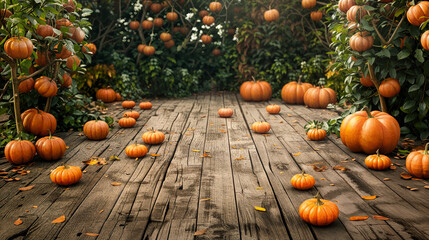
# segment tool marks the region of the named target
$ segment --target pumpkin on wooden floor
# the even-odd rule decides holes
[[[294,188],[300,190],[306,190],[310,189],[315,185],[315,181],[314,177],[308,174],[307,174],[303,171],[302,173],[294,175],[291,179],[291,183]]]
[[[337,97],[335,91],[329,88],[318,87],[314,87],[307,90],[304,95],[304,104],[311,108],[325,108],[327,107],[329,103],[335,103]]]
[[[23,164],[31,161],[34,157],[36,153],[36,149],[32,142],[25,140],[11,140],[5,147],[4,151],[6,159],[11,163],[17,165]]]
[[[150,102],[142,102],[139,104],[139,108],[144,110],[148,110],[152,108],[152,103]]]
[[[134,127],[136,123],[136,119],[133,118],[126,115],[124,117],[119,120],[119,122],[118,122],[120,127],[125,128],[129,128]]]
[[[74,184],[78,182],[82,177],[82,173],[81,168],[76,166],[64,165],[65,166],[60,166],[53,170],[50,175],[50,178],[52,182],[59,185],[66,186]]]
[[[380,95],[381,95],[384,97],[388,98],[396,96],[400,92],[401,88],[401,87],[398,80],[393,78],[388,78],[384,80],[383,80],[380,85],[379,88]]]
[[[326,138],[327,134],[326,130],[323,129],[323,122],[317,121],[310,121],[304,126],[308,139],[314,141],[318,141],[322,140]]]
[[[52,97],[57,95],[58,89],[56,82],[54,81],[50,78],[45,76],[42,76],[35,80],[34,89],[36,89],[41,96],[46,97]]]
[[[108,125],[106,122],[97,120],[92,120],[87,122],[86,122],[83,128],[83,132],[85,136],[89,139],[94,140],[101,140],[106,138],[110,130]]]
[[[53,136],[50,134],[49,136],[41,138],[35,143],[37,153],[43,160],[47,160],[49,161],[53,160],[57,160],[63,157],[65,153],[66,149],[66,145],[63,139]]]
[[[338,218],[339,214],[339,210],[336,204],[328,200],[321,199],[319,193],[317,193],[316,197],[311,199],[306,200],[300,205],[299,210],[299,214],[301,218],[306,222],[311,224],[315,226],[325,226],[330,224],[334,222]]]
[[[281,96],[283,100],[284,101],[289,104],[304,104],[304,95],[307,90],[312,87],[313,87],[313,85],[309,83],[302,83],[301,81],[302,77],[301,75],[297,83],[295,80],[284,85],[281,92]]]
[[[254,78],[253,81],[247,81],[243,83],[240,87],[240,94],[242,98],[246,101],[265,101],[270,99],[272,95],[272,88],[270,84],[268,82],[264,81],[256,81]]]
[[[150,130],[150,131],[144,133],[142,136],[143,141],[147,144],[156,145],[156,144],[160,144],[165,141],[165,136],[162,132],[154,130]]]
[[[147,154],[148,150],[146,146],[141,144],[133,144],[126,147],[125,150],[126,155],[132,158],[139,158],[144,156]]]
[[[390,168],[391,164],[391,159],[388,157],[384,155],[380,155],[379,152],[378,148],[375,155],[370,155],[365,158],[365,165],[369,168],[375,170],[384,170]]]
[[[429,178],[429,153],[428,149],[429,147],[429,143],[427,143],[424,150],[421,150],[412,152],[407,156],[406,161],[406,167],[408,172],[412,175],[419,178]]]
[[[276,104],[272,105],[269,105],[266,107],[266,111],[271,114],[277,114],[281,111],[281,107],[279,105],[275,105]]]
[[[26,131],[38,136],[46,136],[50,134],[55,132],[57,126],[57,122],[54,116],[51,114],[38,109],[28,109],[21,114],[21,117],[25,131]]]
[[[363,111],[357,112],[346,117],[343,121],[340,128],[340,133],[343,144],[349,148],[353,152],[364,152],[368,154],[374,154],[378,148],[382,154],[386,154],[392,152],[397,146],[400,136],[400,126],[396,119],[389,114],[378,111],[374,111],[370,112],[366,106]]]
[[[102,89],[104,88],[100,89],[96,92],[96,98],[104,102],[105,103],[110,103],[116,100],[116,96],[117,98],[115,91],[112,89]]]
[[[136,119],[134,120],[138,120],[139,116],[140,118],[140,113],[136,111],[131,111],[124,113],[123,117],[127,117],[126,116]]]
[[[230,118],[233,114],[233,110],[230,108],[220,108],[218,111],[218,115],[223,118]]]
[[[251,126],[251,128],[254,132],[264,134],[262,133],[267,133],[270,129],[271,128],[269,123],[267,122],[257,121],[259,122],[254,122]]]
[[[136,103],[133,101],[123,101],[122,103],[122,107],[126,109],[131,109],[135,107]]]

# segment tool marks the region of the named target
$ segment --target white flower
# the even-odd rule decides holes
[[[193,27],[192,30],[193,32],[197,32],[199,30],[195,27]]]
[[[147,20],[152,21],[153,21],[153,18],[152,17],[148,17]]]
[[[138,2],[134,5],[134,11],[137,12],[141,10],[143,6],[143,5]]]
[[[194,41],[198,39],[196,38],[198,38],[196,33],[193,33],[191,36],[190,41]]]
[[[194,15],[194,13],[190,12],[192,13],[188,13],[186,16],[186,20],[190,20]]]

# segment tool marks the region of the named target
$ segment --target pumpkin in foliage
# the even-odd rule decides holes
[[[36,30],[36,33],[44,39],[49,36],[51,37],[55,36],[54,33],[53,27],[49,25],[45,24],[46,25],[39,24]]]
[[[66,186],[74,184],[78,182],[82,177],[82,173],[81,168],[76,166],[64,165],[65,166],[60,166],[53,170],[50,175],[50,178],[52,182],[59,185]]]
[[[342,12],[347,13],[347,12],[351,7],[355,5],[355,0],[340,0],[338,4],[338,7]]]
[[[316,0],[302,0],[302,7],[306,9],[310,9],[316,6]]]
[[[264,12],[264,17],[265,21],[270,22],[277,21],[279,18],[279,13],[277,9],[271,9]]]
[[[66,72],[64,72],[62,81],[61,86],[62,87],[66,88],[71,86],[72,83],[72,79],[70,75]]]
[[[6,159],[11,163],[14,164],[18,165],[26,163],[31,161],[34,157],[36,153],[36,149],[32,142],[25,140],[13,140],[8,143],[5,147],[4,151]]]
[[[422,47],[426,50],[429,51],[429,30],[428,30],[424,32],[421,37],[421,43]]]
[[[28,38],[22,37],[12,37],[7,40],[4,44],[4,49],[7,55],[12,58],[15,59],[25,59],[31,56],[33,52],[33,43]]]
[[[319,21],[321,20],[323,16],[323,12],[321,11],[312,11],[310,15],[310,18],[314,21]]]
[[[145,47],[144,47],[143,51],[144,55],[149,56],[151,56],[155,54],[155,50],[154,46],[147,46]]]
[[[374,86],[374,82],[371,79],[370,75],[367,75],[366,78],[363,74],[360,79],[360,83],[364,86],[366,87],[370,87]]]
[[[295,81],[285,84],[281,92],[281,96],[283,100],[284,101],[289,104],[303,104],[304,102],[304,95],[307,90],[312,87],[313,87],[313,85],[309,83],[301,83],[301,77],[298,82]]]
[[[336,95],[335,91],[329,88],[318,87],[314,87],[307,90],[304,95],[304,104],[311,108],[325,108],[327,107],[329,103],[335,103],[336,101]]]
[[[124,113],[123,117],[127,117],[126,116],[136,119],[134,120],[138,120],[139,116],[140,118],[140,113],[136,111],[131,111]]]
[[[173,39],[170,40],[166,42],[164,42],[164,46],[168,49],[173,48],[171,47],[175,46],[175,43]]]
[[[240,87],[240,94],[242,98],[246,101],[266,101],[270,99],[272,95],[272,88],[270,84],[268,82],[264,81],[258,81],[254,80],[252,81],[247,81],[243,83]]]
[[[368,13],[364,8],[363,6],[353,5],[347,12],[347,20],[351,22],[361,23],[360,22],[360,20],[366,15],[368,15]]]
[[[67,49],[65,45],[62,45],[61,47],[61,51],[57,48],[59,48],[59,44],[58,43],[55,47],[55,50],[59,53],[56,53],[56,59],[66,59],[72,55],[72,52]]]
[[[71,27],[70,29],[69,27],[69,32],[71,35],[71,37],[70,38],[74,40],[78,43],[81,44],[85,37],[85,32],[79,27]]]
[[[121,97],[120,93],[115,93],[116,99],[115,97],[115,101],[122,101],[122,97]]]
[[[138,30],[139,26],[140,28],[140,23],[137,21],[131,21],[129,24],[130,29],[134,30]]]
[[[299,210],[299,214],[301,218],[306,222],[311,224],[315,226],[325,226],[330,224],[334,222],[338,218],[339,214],[339,210],[336,204],[328,200],[321,199],[318,192],[316,197],[311,199],[306,200],[300,205]]]
[[[315,181],[314,177],[308,174],[307,174],[303,171],[302,173],[294,175],[291,179],[291,183],[294,188],[300,190],[306,190],[310,189],[315,185]]]
[[[268,122],[264,122],[258,121],[259,122],[254,122],[251,126],[251,128],[254,132],[259,133],[267,133],[270,129],[270,124]]]
[[[407,12],[407,18],[408,20],[412,25],[419,26],[424,22],[429,19],[429,1],[422,1],[417,4],[413,6],[410,7]]]
[[[152,108],[152,103],[150,102],[142,102],[139,104],[139,108],[144,110],[148,110]]]
[[[118,123],[119,123],[119,126],[123,128],[129,128],[134,127],[136,123],[136,119],[133,118],[126,115],[124,116],[126,117],[121,118]]]
[[[268,105],[266,108],[266,111],[271,114],[278,114],[280,112],[281,108],[279,105],[275,105],[276,104],[272,105]]]
[[[95,54],[97,49],[95,44],[93,43],[89,43],[85,44],[82,48],[82,52],[87,54],[91,55]]]
[[[33,78],[29,78],[19,83],[18,91],[21,93],[26,93],[31,91],[34,87],[34,82]],[[18,79],[25,77],[24,75],[23,77],[19,77]]]
[[[157,13],[159,13],[162,9],[162,5],[158,3],[153,3],[150,7],[151,11],[156,14]]]
[[[218,115],[223,118],[230,118],[233,114],[233,110],[230,108],[220,108],[218,111]]]
[[[164,32],[160,34],[160,37],[161,41],[166,42],[172,39],[172,37],[170,33]]]
[[[161,18],[155,18],[153,21],[154,26],[160,28],[158,27],[162,27],[164,22],[165,21]]]
[[[95,120],[91,120],[91,121],[86,122],[83,128],[83,132],[85,136],[89,139],[94,140],[101,140],[106,138],[110,130],[108,125],[106,122],[102,121]]]
[[[146,146],[141,144],[134,144],[130,145],[125,148],[125,152],[128,157],[134,158],[138,158],[143,157],[147,154],[148,150]]]
[[[374,39],[370,33],[368,32],[356,32],[349,40],[349,44],[350,46],[354,51],[363,52],[367,50],[371,49],[374,43]]]
[[[37,58],[35,59],[35,63],[39,66],[43,66],[47,65],[49,61],[51,58],[49,57],[49,53],[46,51],[38,51],[36,52]]]
[[[144,44],[139,44],[137,48],[137,51],[140,53],[144,53],[144,48],[147,46]]]
[[[349,148],[353,152],[364,152],[368,154],[374,154],[378,148],[382,154],[386,154],[393,151],[398,143],[400,136],[400,126],[396,119],[389,114],[378,111],[374,111],[370,112],[365,106],[365,110],[357,112],[346,117],[343,121],[340,128],[340,134],[343,144]]]
[[[406,159],[406,167],[408,172],[412,175],[418,178],[429,178],[429,153],[428,149],[429,147],[429,143],[427,143],[424,150],[414,151],[409,154]]]
[[[204,24],[209,26],[213,24],[215,22],[215,18],[212,16],[204,16],[202,21],[203,21]]]
[[[211,43],[212,41],[212,37],[208,35],[205,35],[205,34],[201,36],[201,39],[203,43],[207,45]]]
[[[66,149],[66,145],[63,139],[53,136],[50,134],[49,136],[41,138],[37,141],[35,145],[36,147],[37,153],[43,160],[47,160],[49,161],[53,160],[57,160],[63,157],[65,153]]]
[[[217,57],[221,55],[221,50],[217,48],[213,49],[212,52],[213,56]]]
[[[375,155],[370,155],[365,158],[365,165],[369,168],[375,170],[384,170],[390,168],[391,164],[391,159],[388,157],[384,155],[380,155],[379,152],[378,148]]]
[[[65,18],[61,18],[61,19],[56,20],[56,28],[60,30],[61,30],[62,27],[71,27],[73,25],[71,21]]]
[[[148,30],[152,29],[153,23],[153,22],[148,20],[144,20],[141,25],[144,30]]]
[[[6,19],[10,17],[12,14],[12,12],[10,10],[0,9],[0,22],[4,24],[6,24]]]
[[[383,80],[379,87],[379,91],[382,96],[388,98],[396,96],[400,92],[401,88],[398,80],[393,78],[388,78],[384,80]]]
[[[147,144],[155,145],[157,144],[161,144],[165,139],[165,134],[159,131],[151,130],[152,131],[145,132],[142,136],[143,141]]]
[[[178,14],[174,12],[170,12],[168,13],[167,13],[166,17],[168,21],[173,22],[175,22],[178,18]]]
[[[54,133],[56,129],[57,125],[57,122],[54,116],[51,114],[38,109],[28,109],[21,114],[21,117],[25,131],[31,133],[40,137],[49,135],[50,133]]]
[[[75,55],[71,55],[73,56],[68,57],[66,62],[66,66],[71,70],[73,70],[78,67],[80,66],[81,60]]]
[[[105,103],[110,103],[115,101],[117,96],[116,95],[115,91],[112,89],[99,89],[96,93],[96,99],[98,99],[104,102]]]
[[[201,10],[200,12],[199,10],[199,14],[200,18],[204,18],[204,17],[209,15],[209,12],[205,10]]]
[[[136,103],[133,101],[123,101],[122,103],[122,107],[126,109],[131,109],[135,107]]]
[[[210,11],[215,12],[220,12],[222,8],[222,4],[219,2],[211,2],[209,5],[209,7]]]

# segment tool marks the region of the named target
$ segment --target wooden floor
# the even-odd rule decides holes
[[[276,99],[269,103],[281,104],[282,109],[280,115],[269,115],[265,110],[266,103],[243,102],[239,96],[229,93],[214,93],[173,100],[153,100],[153,110],[140,111],[141,115],[135,128],[123,129],[115,127],[105,141],[90,141],[77,132],[59,133],[69,147],[64,158],[56,162],[45,162],[38,159],[31,165],[17,171],[4,159],[0,159],[0,167],[9,173],[8,178],[19,177],[18,181],[0,181],[0,239],[229,239],[401,239],[429,239],[429,190],[423,187],[429,185],[427,180],[402,180],[399,175],[404,171],[404,160],[393,159],[398,169],[379,172],[368,170],[363,163],[365,155],[351,153],[335,135],[321,142],[308,141],[302,128],[308,120],[325,120],[338,116],[334,111],[309,109],[302,106],[285,105]],[[340,209],[339,220],[327,227],[313,227],[302,221],[298,214],[298,207],[305,200],[315,195],[318,190],[325,199],[334,201]],[[163,145],[149,147],[149,153],[160,156],[147,155],[142,159],[132,159],[125,156],[124,148],[135,141],[142,143],[141,135],[149,128],[157,129],[166,133],[166,140]],[[68,187],[59,187],[51,182],[49,176],[51,170],[64,163],[79,166],[84,170],[84,176],[78,184]],[[307,191],[299,191],[291,188],[290,178],[303,170],[317,178],[315,188]],[[255,134],[249,130],[250,123],[263,120],[268,121],[273,126],[269,134]],[[110,160],[107,165],[86,165],[81,162],[95,156],[108,159],[115,154],[121,160]],[[216,111],[223,106],[232,108],[236,114],[230,119],[219,118]],[[110,105],[109,110],[118,118],[124,112],[120,105]],[[370,216],[366,221],[349,221],[350,216]],[[62,215],[66,217],[64,223],[50,223]],[[373,219],[374,214],[390,218],[386,221]],[[326,171],[316,172],[312,166],[327,167]],[[336,165],[347,167],[348,171],[334,170]],[[373,200],[364,200],[362,196],[378,196]],[[19,191],[24,186],[35,186],[31,190]],[[266,208],[266,212],[256,211],[254,206]],[[22,225],[13,225],[18,218],[22,219]],[[121,183],[115,187],[111,183]],[[414,192],[408,188],[418,188]]]

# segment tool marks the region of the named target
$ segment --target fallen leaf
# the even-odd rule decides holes
[[[187,131],[194,131],[196,129],[187,129]]]
[[[22,178],[15,177],[14,179],[13,177],[13,180],[18,181]]]
[[[402,172],[401,174],[401,178],[407,180],[413,179],[412,178],[412,176],[405,172]]]
[[[318,166],[314,165],[313,168],[314,171],[319,172],[323,172],[329,168],[326,166],[322,166],[319,168]]]
[[[392,166],[391,164],[390,169],[394,170],[398,168],[397,167],[393,165]]]
[[[15,224],[17,226],[22,224],[24,222],[19,218],[14,222],[14,226]]]
[[[345,171],[350,170],[346,167],[340,166],[341,165],[337,165],[333,167],[334,170],[338,170]]]
[[[259,190],[263,189],[263,187],[258,187],[255,189]]]
[[[84,134],[83,133],[79,133],[78,136],[84,136]]]
[[[348,219],[351,221],[358,221],[365,220],[369,218],[368,216],[353,216]]]
[[[200,201],[206,201],[210,200],[210,198],[206,198],[204,199],[200,199]]]
[[[429,189],[429,185],[425,185],[427,186],[424,186],[424,188]]]
[[[419,189],[417,188],[412,188],[409,190],[413,191],[417,191]]]
[[[7,178],[5,179],[4,180],[4,181],[9,182],[13,181],[15,179],[11,178]]]
[[[104,210],[104,209],[103,209],[99,211],[99,215],[100,214],[105,211]]]
[[[389,218],[382,216],[378,215],[374,215],[373,218],[373,219],[380,220],[388,220]]]
[[[391,178],[385,178],[382,180],[387,181],[391,180],[389,179]]]
[[[326,178],[321,178],[321,180],[326,180]]]
[[[255,209],[258,211],[266,212],[266,209],[264,208],[255,206]]]
[[[340,161],[343,163],[348,163],[350,161]]]
[[[113,155],[109,158],[109,161],[121,160],[120,159],[118,156],[114,155]]]
[[[232,149],[237,149],[237,147],[235,146],[231,146]]]
[[[202,235],[206,233],[208,229],[205,229],[197,231],[194,233],[194,236],[197,236]]]
[[[331,183],[330,186],[335,186],[335,184]]]
[[[61,223],[65,221],[65,216],[63,215],[59,217],[51,222],[52,223]]]
[[[412,178],[412,180],[421,181],[424,179],[418,178]]]
[[[209,155],[205,153],[201,156],[199,156],[204,158],[205,157],[211,157],[211,155]]]
[[[116,186],[118,186],[122,184],[120,183],[114,182],[112,183],[111,184],[111,185]]]
[[[270,134],[261,134],[264,136],[270,136]]]
[[[94,233],[84,233],[84,235],[91,236],[97,236],[100,234]]]
[[[378,196],[374,195],[372,196],[363,196],[362,199],[369,200],[377,199],[375,198]]]
[[[192,149],[193,152],[200,152],[200,150]]]
[[[185,135],[193,135],[190,133],[185,133]]]
[[[241,156],[237,158],[234,159],[236,160],[240,160],[245,159],[245,158]]]
[[[298,156],[302,154],[303,153],[299,152],[297,153],[293,153],[294,156]]]
[[[283,174],[285,172],[280,172],[280,174]]]
[[[107,165],[107,162],[105,158],[95,157],[91,157],[90,159],[86,161],[81,161],[87,165]]]
[[[35,185],[32,185],[30,186],[19,188],[20,191],[25,191],[33,189]]]
[[[159,154],[155,154],[151,153],[150,155],[155,157],[158,156],[162,156]]]
[[[225,132],[227,131],[223,129],[219,129],[219,131],[224,132]]]

